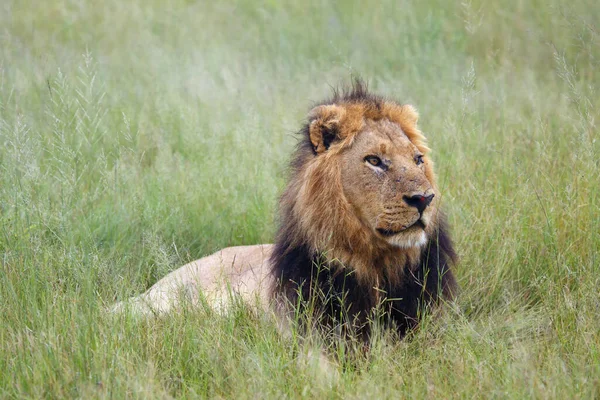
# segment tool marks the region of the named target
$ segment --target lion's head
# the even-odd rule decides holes
[[[400,280],[404,270],[397,267],[399,258],[408,262],[417,260],[423,247],[437,227],[439,196],[435,182],[433,168],[425,138],[417,128],[418,114],[412,106],[398,104],[368,93],[360,81],[347,93],[335,95],[331,101],[317,106],[310,111],[307,124],[301,133],[303,137],[293,162],[292,178],[281,200],[282,223],[281,233],[291,240],[290,245],[306,244],[315,252],[326,252],[329,259],[337,259],[344,265],[352,267],[361,281],[373,281],[382,277],[394,281]]]

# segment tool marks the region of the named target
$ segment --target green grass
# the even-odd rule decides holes
[[[600,398],[600,184],[600,7],[592,0],[484,2],[406,1],[358,2],[269,2],[115,1],[96,2],[5,0],[0,5],[0,397],[62,397],[387,398]],[[330,86],[349,81],[352,74],[362,75],[375,91],[414,104],[421,112],[421,128],[428,136],[461,262],[456,271],[462,291],[456,304],[439,323],[428,319],[414,336],[400,343],[381,337],[363,359],[342,360],[338,380],[324,379],[316,366],[302,363],[296,338],[281,338],[271,322],[241,310],[225,318],[201,309],[150,321],[106,316],[105,306],[145,290],[170,270],[225,246],[273,241],[277,197],[285,183],[287,162],[300,124],[311,103],[330,95]]]

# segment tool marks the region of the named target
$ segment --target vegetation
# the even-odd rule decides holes
[[[600,398],[600,234],[600,6],[592,0],[483,2],[403,1],[359,2],[209,2],[140,0],[95,2],[4,0],[0,10],[0,397],[62,397],[391,398]],[[415,105],[421,112],[421,127],[429,139],[461,261],[456,271],[462,291],[455,305],[449,305],[441,320],[426,319],[420,331],[400,342],[377,336],[369,353],[351,360],[341,355],[335,376],[324,376],[315,363],[303,363],[297,337],[280,337],[273,323],[242,308],[224,317],[201,308],[153,321],[107,315],[106,308],[114,302],[142,292],[170,270],[226,246],[273,241],[277,198],[285,182],[287,161],[295,143],[294,134],[312,103],[330,95],[331,86],[350,81],[352,74],[363,76],[375,91]]]

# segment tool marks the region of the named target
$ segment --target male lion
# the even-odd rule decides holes
[[[449,267],[457,259],[438,207],[440,198],[426,140],[416,126],[418,115],[413,106],[400,104],[369,93],[362,82],[356,81],[353,86],[311,110],[292,160],[290,180],[280,200],[280,222],[274,245],[269,244],[226,248],[212,255],[190,263],[169,274],[143,294],[116,307],[130,306],[143,313],[167,313],[184,298],[196,303],[201,297],[214,308],[225,308],[234,297],[274,310],[281,320],[290,311],[312,312],[320,327],[330,328],[344,326],[367,338],[371,321],[376,318],[386,326],[394,327],[402,335],[416,324],[420,309],[435,303],[441,298],[451,299],[457,287]]]

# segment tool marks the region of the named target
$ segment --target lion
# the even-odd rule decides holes
[[[315,106],[309,113],[291,162],[290,177],[279,203],[279,225],[274,244],[230,247],[188,264],[164,277],[142,295],[117,305],[116,309],[131,308],[140,313],[165,314],[176,308],[183,301],[202,302],[218,310],[227,310],[236,299],[274,312],[278,319],[286,319],[298,314],[311,313],[320,327],[334,330],[341,326],[368,339],[372,320],[377,320],[394,329],[402,336],[417,325],[421,311],[444,300],[453,300],[458,286],[451,270],[457,259],[444,217],[439,208],[440,196],[426,139],[417,126],[418,114],[415,108],[370,93],[363,81],[357,80],[350,87],[340,91],[335,90],[332,98]]]

